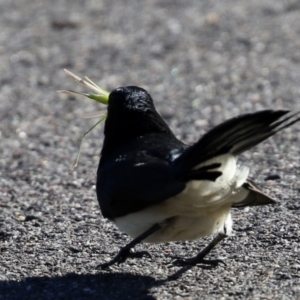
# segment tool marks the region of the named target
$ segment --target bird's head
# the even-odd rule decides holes
[[[107,118],[105,122],[105,127],[104,131],[106,140],[114,140],[121,143],[127,140],[155,133],[165,133],[172,134],[172,133],[168,126],[158,113],[155,108],[153,101],[149,93],[145,90],[139,87],[133,86],[129,86],[125,87],[120,87],[115,89],[109,94],[108,101],[108,109]]]
[[[104,131],[105,137],[103,148],[103,151],[110,152],[131,140],[147,135],[165,133],[163,134],[174,135],[168,126],[156,110],[152,99],[149,93],[142,88],[134,86],[120,87],[115,89],[110,93],[100,87],[87,77],[81,78],[67,70],[65,70],[67,74],[73,78],[78,82],[91,89],[96,93],[85,94],[68,90],[60,91],[69,94],[82,95],[103,104],[107,105],[107,113],[104,113],[96,125],[105,120],[105,127]],[[75,164],[76,166],[79,158],[80,150]]]
[[[155,111],[155,109],[152,98],[148,92],[142,88],[134,86],[128,86],[126,87],[120,87],[115,89],[109,94],[108,101],[108,114],[133,114],[138,115],[142,114],[143,115],[150,111]]]

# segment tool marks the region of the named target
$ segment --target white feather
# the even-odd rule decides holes
[[[236,158],[229,154],[224,154],[199,165],[195,169],[215,163],[222,163],[218,169],[223,174],[214,181],[194,180],[187,183],[186,188],[181,193],[158,204],[148,207],[144,210],[114,219],[119,229],[125,232],[134,238],[141,234],[155,224],[158,223],[164,224],[163,228],[150,236],[144,241],[149,242],[163,242],[170,241],[191,240],[219,232],[230,234],[232,225],[230,210],[232,203],[243,200],[250,193],[242,187],[248,176],[249,170],[247,167],[238,168],[236,164]]]

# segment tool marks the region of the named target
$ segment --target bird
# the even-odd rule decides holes
[[[278,202],[263,192],[249,176],[249,167],[237,163],[237,156],[275,134],[299,121],[299,112],[293,113],[288,110],[265,110],[239,115],[224,122],[211,129],[192,145],[187,145],[177,138],[157,111],[151,96],[145,89],[135,86],[115,88],[108,96],[107,116],[104,128],[104,139],[97,174],[96,191],[99,204],[103,217],[108,219],[133,239],[126,245],[109,261],[101,264],[97,267],[104,269],[116,264],[123,263],[129,257],[139,255],[131,250],[139,243],[161,243],[173,241],[189,241],[212,235],[212,241],[194,257],[177,259],[175,264],[182,265],[213,264],[221,261],[205,259],[213,248],[231,233],[232,229],[231,209],[237,207],[255,206],[273,204]]]

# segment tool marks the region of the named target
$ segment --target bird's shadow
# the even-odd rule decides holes
[[[96,274],[80,274],[70,273],[63,276],[47,277],[32,277],[26,278],[20,281],[0,281],[0,298],[12,300],[33,299],[42,299],[46,300],[55,299],[72,299],[76,300],[91,299],[155,299],[151,294],[150,290],[154,287],[158,287],[170,281],[179,279],[191,267],[183,267],[173,274],[162,280],[158,280],[150,276],[130,274],[121,272],[117,273],[111,273],[107,271]]]

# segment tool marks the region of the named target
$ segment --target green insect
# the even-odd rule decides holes
[[[85,76],[84,79],[81,78],[69,71],[65,69],[64,70],[65,72],[74,79],[78,82],[96,92],[97,93],[88,93],[90,94],[81,93],[71,90],[64,90],[58,91],[58,92],[67,94],[84,96],[91,99],[103,104],[108,105],[108,102],[109,92],[103,89],[95,83],[92,80]],[[107,113],[101,114],[100,113],[100,119],[87,131],[84,134],[81,141],[75,163],[72,167],[71,170],[73,170],[77,167],[81,152],[81,150],[84,138],[91,132],[94,128],[105,120],[107,116]],[[94,117],[99,116],[99,114],[95,113],[91,115],[85,117]]]

